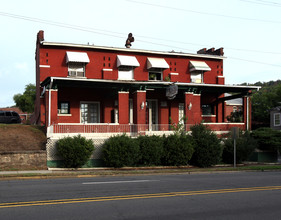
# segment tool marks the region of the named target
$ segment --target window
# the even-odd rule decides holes
[[[179,103],[179,124],[185,124],[184,113],[184,103]]]
[[[130,66],[120,66],[118,69],[118,80],[133,80],[134,78],[134,67]]]
[[[194,83],[203,83],[203,72],[201,71],[195,71],[191,73],[191,82]]]
[[[201,106],[202,111],[202,115],[212,115],[213,114],[212,107],[212,106],[208,104],[205,104]]]
[[[68,63],[68,74],[69,76],[78,77],[85,77],[85,64],[83,63]]]
[[[70,114],[70,107],[69,102],[60,102],[59,105],[58,113],[61,114]]]
[[[274,113],[274,126],[281,126],[281,113]]]
[[[81,115],[81,123],[98,123],[100,122],[100,118],[99,103],[97,102],[93,102],[89,103],[81,103],[80,109]]]
[[[162,71],[149,71],[149,80],[160,81],[162,81]]]

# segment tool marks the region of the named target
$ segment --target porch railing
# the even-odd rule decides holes
[[[151,125],[145,124],[140,125],[124,124],[54,124],[52,129],[52,133],[126,133],[145,134],[151,132],[159,132],[174,131],[178,126],[169,124],[155,124]],[[229,131],[233,127],[238,127],[243,130],[245,129],[245,123],[205,123],[211,130],[218,131]],[[186,131],[189,131],[192,124],[186,124],[180,127]]]

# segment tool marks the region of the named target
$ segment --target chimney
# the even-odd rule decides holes
[[[198,49],[197,54],[205,54],[206,52],[206,48],[203,48],[199,50]]]
[[[218,49],[213,52],[214,56],[215,55],[223,56],[224,54],[223,48],[222,47]]]
[[[40,30],[37,35],[37,42],[45,41],[44,40],[44,31],[42,30]]]

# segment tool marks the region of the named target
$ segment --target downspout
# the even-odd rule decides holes
[[[50,127],[51,123],[51,91],[53,83],[53,79],[51,76],[51,81],[49,85],[49,103],[48,118],[48,127]]]
[[[247,122],[246,126],[246,130],[249,130],[249,98],[247,95],[247,119],[246,124]]]

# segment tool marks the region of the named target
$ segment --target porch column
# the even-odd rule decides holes
[[[119,120],[119,124],[129,124],[129,92],[119,91],[118,94],[118,106]]]
[[[53,124],[57,124],[58,122],[58,116],[57,118],[58,110],[58,90],[56,89],[51,89],[51,115],[50,122],[51,120],[51,125]]]
[[[192,124],[194,123],[193,108],[193,93],[187,92],[185,92],[185,104],[184,102],[185,115],[187,119],[186,124]]]
[[[193,109],[194,123],[197,124],[201,123],[202,119],[201,101],[201,94],[194,94],[193,97],[193,107],[192,107]]]
[[[146,123],[146,91],[138,90],[133,94],[133,107],[134,105],[133,112],[133,120],[135,125],[145,125]],[[143,128],[142,130],[144,130]]]
[[[250,97],[246,96],[244,97],[243,98],[243,119],[245,126],[245,130],[250,130],[251,128],[251,108]]]
[[[221,123],[224,122],[224,103],[220,101],[220,102],[217,103],[216,110],[216,121],[217,123]],[[217,98],[222,98],[225,96],[223,95],[222,95]]]
[[[49,127],[49,90],[46,90],[45,94],[45,98],[44,100],[45,104],[44,108],[45,107],[44,111],[45,127]]]

